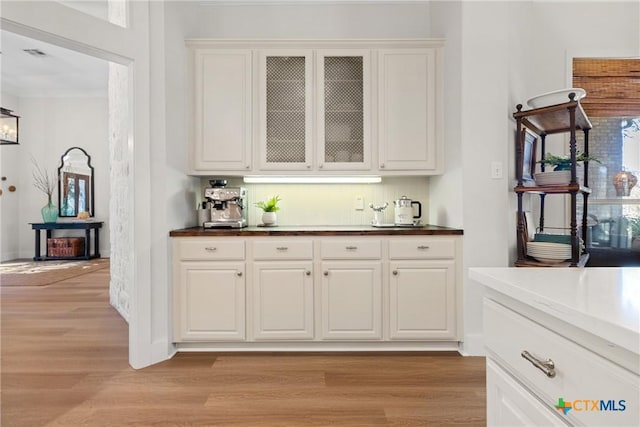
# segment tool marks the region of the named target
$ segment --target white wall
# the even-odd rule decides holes
[[[393,5],[388,3],[368,4],[357,4],[349,3],[341,5],[331,2],[327,4],[310,3],[265,5],[207,5],[203,2],[193,2],[191,6],[197,20],[185,35],[189,37],[218,38],[407,38],[426,37],[430,34],[429,23],[429,3],[404,3]],[[179,7],[188,8],[183,2]]]
[[[463,99],[462,92],[462,20],[462,6],[460,2],[441,1],[431,3],[431,17],[432,37],[445,39],[444,60],[444,123],[445,171],[443,175],[430,177],[430,209],[429,216],[432,223],[437,225],[462,228],[463,224],[463,194],[462,189],[463,167],[462,160],[461,111]]]
[[[21,148],[21,145],[2,145],[0,148],[0,171],[3,181],[0,181],[0,187],[4,193],[0,197],[0,261],[10,260],[19,258],[19,236],[20,228],[26,226],[26,223],[21,223],[19,214],[22,195],[24,189],[20,171],[23,167],[19,161]],[[20,107],[18,98],[6,93],[2,93],[0,105],[12,111],[19,116]],[[16,187],[16,191],[11,192],[7,189],[12,185]]]
[[[23,224],[20,224],[20,258],[27,258],[33,256],[33,233],[27,222],[42,222],[40,210],[46,202],[46,196],[32,185],[30,156],[34,157],[40,166],[56,174],[62,154],[71,147],[82,147],[91,158],[91,163],[94,168],[95,202],[95,220],[106,221],[101,231],[100,250],[102,256],[108,257],[110,252],[109,233],[109,219],[108,202],[110,197],[107,116],[108,107],[106,98],[20,98],[21,128],[21,157],[19,161],[24,166],[21,170],[21,180],[25,183],[20,210],[20,217]],[[74,218],[59,218],[59,222],[69,221]],[[57,205],[57,189],[53,201]]]
[[[567,57],[572,50],[608,52],[633,51],[639,56],[640,13],[638,3],[622,2],[462,2],[455,5],[443,3],[432,5],[432,22],[443,19],[439,25],[451,32],[457,44],[456,7],[460,7],[461,61],[460,84],[460,100],[450,100],[447,91],[444,98],[455,105],[460,105],[459,111],[454,111],[459,122],[448,117],[445,133],[447,144],[460,144],[462,164],[462,206],[451,206],[462,210],[464,234],[464,281],[465,353],[482,354],[482,289],[467,278],[468,268],[479,266],[511,266],[515,244],[515,195],[512,190],[514,184],[514,139],[515,123],[512,118],[515,105],[538,93],[567,87],[571,71],[567,66]],[[442,195],[455,170],[432,182],[430,202],[433,210],[451,200]],[[495,160],[503,162],[505,173],[503,180],[491,180],[490,163]],[[564,219],[564,203],[560,200],[557,204]],[[451,106],[447,105],[447,115],[451,114]],[[446,73],[456,79],[455,73]]]
[[[3,175],[16,182],[18,190],[10,195],[17,198],[17,203],[12,203],[11,213],[3,216],[2,227],[8,238],[3,240],[2,260],[21,258],[30,258],[34,256],[34,232],[28,223],[33,222],[43,222],[40,210],[47,202],[46,195],[34,187],[32,174],[34,169],[30,159],[34,158],[42,169],[46,169],[52,176],[56,176],[62,154],[68,149],[75,146],[83,148],[91,157],[91,163],[94,168],[95,202],[95,220],[105,221],[101,232],[100,251],[102,256],[108,257],[110,252],[108,200],[110,196],[107,133],[107,98],[17,98],[19,107],[15,110],[20,116],[20,146],[1,146],[3,158]],[[52,201],[57,205],[57,187]],[[74,218],[59,218],[59,222],[69,221]],[[46,243],[43,234],[43,248]],[[8,96],[3,94],[3,101]]]

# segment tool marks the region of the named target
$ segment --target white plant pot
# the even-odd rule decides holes
[[[275,212],[264,212],[262,215],[262,221],[264,225],[275,225],[277,220],[277,217]]]

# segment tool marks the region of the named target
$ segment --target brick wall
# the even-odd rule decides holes
[[[127,321],[130,317],[131,287],[130,278],[133,277],[132,270],[130,228],[132,219],[128,208],[130,172],[129,174],[128,145],[129,116],[128,101],[123,94],[128,93],[128,67],[113,63],[109,63],[109,125],[110,177],[111,193],[109,210],[111,230],[110,234],[111,254],[110,302]]]
[[[601,199],[613,199],[617,198],[613,183],[615,175],[623,169],[623,147],[621,127],[621,119],[608,117],[602,118],[590,118],[593,128],[589,134],[589,155],[600,159],[601,163],[589,162],[589,187],[593,190],[588,200]],[[594,230],[595,233],[606,231],[612,236],[610,244],[615,247],[629,247],[631,243],[627,223],[623,217],[623,205],[597,205],[590,203],[588,209],[588,214],[600,222],[599,230]],[[577,148],[582,151],[584,145],[583,136],[579,134]],[[578,224],[583,214],[580,202],[578,208]]]

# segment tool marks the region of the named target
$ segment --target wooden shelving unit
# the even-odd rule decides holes
[[[521,103],[516,106],[516,111],[513,115],[517,123],[516,144],[516,175],[517,183],[514,191],[517,196],[518,221],[517,230],[517,259],[514,265],[520,267],[545,266],[564,267],[568,266],[575,267],[584,266],[588,260],[588,253],[580,253],[580,238],[586,243],[588,195],[591,191],[588,186],[588,162],[584,161],[582,185],[578,182],[576,164],[576,131],[584,131],[584,154],[588,156],[588,135],[592,125],[578,101],[574,100],[575,95],[570,93],[568,102],[540,108],[523,111]],[[570,261],[552,264],[540,262],[526,255],[527,238],[523,208],[523,196],[527,193],[539,194],[540,218],[538,226],[541,232],[544,231],[544,206],[546,194],[568,194],[570,198],[570,238],[572,249],[572,256]],[[568,133],[570,137],[569,146],[569,153],[572,163],[570,181],[568,185],[550,186],[539,186],[532,182],[524,182],[523,177],[524,145],[524,128],[528,129],[539,137],[541,145],[541,153],[546,153],[545,140],[546,136],[552,134]],[[578,195],[582,195],[582,219],[581,236],[578,236],[577,209]],[[544,164],[540,170],[544,172]]]

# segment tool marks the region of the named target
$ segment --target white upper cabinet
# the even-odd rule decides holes
[[[203,174],[211,172],[224,172],[241,171],[245,173],[251,169],[252,105],[252,51],[247,49],[195,49],[193,57],[194,76],[193,87],[194,134],[190,157],[191,172],[195,174]]]
[[[371,166],[370,115],[370,94],[371,80],[369,51],[340,49],[315,51],[279,49],[259,51],[259,97],[258,101],[259,119],[259,170],[266,171],[370,170]]]
[[[443,173],[442,40],[290,40],[261,41],[257,40],[192,40],[187,42],[192,51],[193,83],[193,124],[190,173],[195,175],[300,174],[342,174],[427,175]]]
[[[383,171],[413,171],[432,174],[443,173],[442,110],[442,101],[440,61],[440,48],[425,48],[423,49],[386,49],[378,51],[378,125],[379,169]]]

